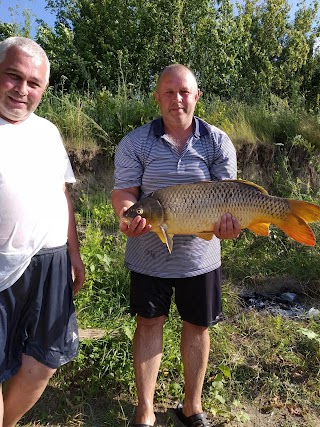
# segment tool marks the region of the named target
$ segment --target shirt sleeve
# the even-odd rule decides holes
[[[226,133],[220,130],[217,132],[213,131],[211,134],[214,146],[214,158],[210,170],[211,177],[213,180],[236,179],[237,177],[237,160],[236,151],[234,146],[232,142]]]
[[[116,150],[114,163],[115,167],[114,178],[114,189],[123,189],[133,187],[140,187],[142,183],[143,170],[143,166],[139,156],[139,152],[140,142],[138,137],[136,137],[134,132],[131,132],[121,140]]]

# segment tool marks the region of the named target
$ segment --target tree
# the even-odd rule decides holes
[[[309,100],[317,98],[312,87],[317,86],[318,70],[318,58],[313,57],[313,45],[318,32],[316,17],[318,1],[307,7],[302,2],[292,22],[290,15],[290,7],[287,0],[246,0],[236,5],[230,0],[48,0],[48,5],[56,14],[57,20],[53,31],[42,23],[39,28],[37,39],[48,52],[52,62],[52,81],[56,84],[63,80],[65,89],[93,90],[104,88],[114,94],[127,85],[132,85],[137,92],[150,93],[162,68],[171,63],[180,62],[190,66],[195,72],[206,97],[217,95],[229,99],[235,97],[244,100],[269,99],[272,94],[295,99],[302,90],[310,95]]]

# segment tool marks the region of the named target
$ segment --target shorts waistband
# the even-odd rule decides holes
[[[67,248],[67,244],[64,244],[64,245],[56,247],[47,248],[43,248],[38,251],[34,256],[42,255],[46,254],[50,254],[62,251],[65,251]]]

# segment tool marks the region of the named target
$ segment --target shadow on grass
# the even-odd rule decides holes
[[[101,396],[87,398],[81,390],[77,389],[72,392],[67,392],[53,386],[48,386],[41,398],[37,403],[23,418],[18,425],[21,427],[41,427],[45,426],[56,427],[64,426],[69,427],[129,427],[134,420],[135,410],[135,405],[116,396],[110,396],[102,394]],[[156,412],[157,420],[157,427],[180,427],[183,425],[177,420],[173,407],[167,408],[162,407]]]
[[[79,389],[72,394],[52,386],[48,386],[38,403],[23,417],[19,424],[20,427],[42,427],[46,426],[55,427],[129,427],[134,420],[135,408],[133,404],[115,396],[102,395],[98,397],[85,398]],[[177,418],[173,407],[166,407],[162,406],[156,409],[157,427],[184,427]],[[214,423],[213,427],[223,427],[225,423]]]
[[[48,386],[41,398],[37,403],[23,418],[20,422],[19,426],[48,426],[52,427],[65,426],[82,427],[117,426],[126,427],[129,425],[135,409],[133,405],[116,398],[103,394],[100,396],[89,398],[85,396],[85,390],[74,389],[72,393],[53,386]]]

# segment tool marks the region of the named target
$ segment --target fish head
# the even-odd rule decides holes
[[[158,226],[162,224],[164,220],[164,212],[161,204],[158,200],[151,196],[147,196],[147,197],[137,202],[133,205],[126,211],[123,214],[121,219],[126,223],[130,224],[135,217],[140,216],[146,219],[147,223],[154,227]]]

